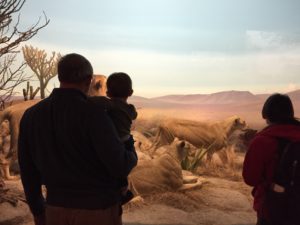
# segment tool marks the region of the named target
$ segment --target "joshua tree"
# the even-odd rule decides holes
[[[40,83],[40,87],[41,99],[45,98],[45,90],[50,80],[57,75],[57,63],[61,57],[60,53],[58,53],[52,52],[52,54],[48,60],[47,57],[47,53],[43,50],[29,46],[26,45],[25,47],[22,47],[23,55],[26,62],[29,67],[30,67],[37,77]]]
[[[25,62],[18,65],[15,64],[16,60],[17,53],[20,52],[18,48],[21,43],[27,41],[37,34],[39,30],[43,28],[49,24],[49,20],[44,13],[45,22],[40,25],[41,18],[37,19],[39,20],[31,26],[20,31],[19,27],[21,19],[18,14],[22,8],[26,0],[0,0],[0,105],[4,105],[5,102],[13,95],[15,87],[29,79],[29,77],[24,74],[23,71],[25,67]]]

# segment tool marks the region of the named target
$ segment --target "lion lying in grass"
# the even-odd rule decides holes
[[[201,187],[202,183],[200,178],[196,176],[184,176],[181,166],[181,162],[185,157],[187,153],[185,147],[185,142],[175,139],[164,153],[157,157],[149,160],[140,160],[136,168],[135,167],[129,176],[129,186],[132,191],[136,196],[140,196],[149,195],[155,193],[170,191],[182,191],[191,189]]]

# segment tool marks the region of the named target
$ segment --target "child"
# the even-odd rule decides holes
[[[127,99],[133,94],[131,78],[125,73],[119,72],[118,73],[114,73],[109,76],[106,83],[107,87],[107,95],[110,99],[110,106],[108,112],[113,121],[114,124],[120,137],[123,142],[129,139],[130,135],[130,131],[131,125],[133,120],[137,118],[137,112],[133,104],[127,104]]]
[[[132,121],[137,118],[137,112],[133,104],[127,104],[127,98],[131,96],[133,92],[132,87],[132,82],[130,77],[125,73],[121,72],[117,72],[110,75],[108,78],[106,83],[107,87],[107,95],[110,99],[103,97],[92,97],[91,99],[102,104],[104,103],[109,116],[110,116],[115,126],[121,140],[125,145],[126,150],[126,141],[131,137],[130,132]],[[133,198],[133,194],[128,188],[128,183],[127,179],[125,179],[120,181],[121,192],[122,196],[122,204],[125,204]]]

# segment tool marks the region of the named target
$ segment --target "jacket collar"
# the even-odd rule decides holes
[[[87,99],[87,95],[85,94],[81,91],[77,89],[73,88],[54,88],[50,96],[50,97],[59,96],[63,97],[64,96],[76,96],[81,97],[85,99]]]

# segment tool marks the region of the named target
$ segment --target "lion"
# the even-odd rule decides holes
[[[133,192],[135,196],[144,196],[149,195],[155,193],[159,193],[169,191],[182,191],[200,187],[203,185],[200,178],[196,176],[184,176],[181,166],[181,162],[185,157],[187,153],[185,146],[185,141],[181,141],[175,138],[168,148],[164,153],[157,157],[153,159],[147,160],[139,160],[137,165],[131,172],[128,179],[129,181],[129,189]]]
[[[130,132],[132,134],[135,141],[135,145],[139,152],[142,152],[147,154],[149,153],[148,150],[152,145],[153,144],[145,135],[138,131],[134,130]]]
[[[93,79],[92,79],[90,87],[88,93],[89,96],[106,96],[106,90],[107,92],[106,84],[106,80],[107,80],[106,76],[102,75],[93,75]]]
[[[10,150],[10,137],[9,124],[8,120],[4,120],[0,125],[0,165],[6,164],[9,162],[6,160],[5,159]],[[4,168],[0,166],[0,174],[5,174],[5,173],[2,168]]]
[[[179,138],[181,140],[185,140],[193,145],[198,148],[209,148],[210,150],[208,153],[207,157],[210,161],[213,153],[227,146],[227,142],[228,138],[234,131],[243,129],[247,126],[245,121],[237,116],[232,116],[222,121],[211,123],[196,121],[177,119],[169,119],[165,121],[159,126],[157,135],[155,137],[153,144],[150,149],[151,155],[155,154],[156,149],[163,145],[169,144],[173,141],[175,137]]]

